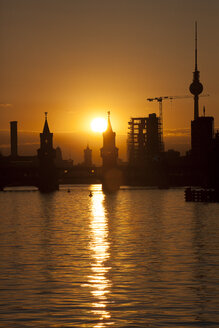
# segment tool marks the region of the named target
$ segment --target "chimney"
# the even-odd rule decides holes
[[[10,124],[11,141],[11,157],[16,158],[18,156],[17,149],[17,121],[11,121]]]

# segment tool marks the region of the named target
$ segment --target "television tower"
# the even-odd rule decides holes
[[[197,22],[195,22],[195,70],[193,73],[193,81],[191,84],[189,89],[190,91],[194,96],[194,120],[196,120],[199,116],[199,95],[202,93],[203,89],[203,85],[200,83],[199,78],[199,73],[197,63]]]

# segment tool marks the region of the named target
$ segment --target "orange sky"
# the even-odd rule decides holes
[[[22,131],[41,131],[44,118],[44,111],[48,111],[49,124],[53,132],[87,133],[90,128],[90,121],[97,116],[107,116],[107,111],[111,109],[112,125],[118,135],[127,135],[127,122],[131,116],[146,116],[152,112],[158,112],[158,104],[146,102],[147,97],[188,95],[194,67],[194,21],[198,20],[198,67],[200,71],[200,80],[204,86],[204,92],[211,95],[200,99],[200,112],[203,105],[206,105],[206,114],[215,116],[215,125],[219,127],[219,86],[218,82],[219,70],[218,60],[219,56],[219,0],[152,0],[17,0],[0,0],[0,40],[1,44],[0,61],[1,72],[0,77],[0,130],[8,129],[10,120],[17,120]],[[193,113],[193,98],[168,101],[163,102],[164,129],[173,130],[189,129]]]

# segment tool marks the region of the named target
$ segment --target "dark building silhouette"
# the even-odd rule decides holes
[[[92,151],[89,147],[89,146],[88,144],[86,149],[84,149],[84,166],[89,167],[93,166],[92,165]]]
[[[43,192],[48,192],[53,191],[58,189],[58,181],[56,169],[55,165],[56,151],[53,147],[53,133],[50,132],[47,120],[47,111],[45,114],[45,121],[43,131],[40,135],[40,149],[38,150],[39,166],[39,190]]]
[[[154,114],[149,114],[149,116],[146,120],[146,151],[147,157],[152,158],[154,158],[160,156],[161,152],[162,152],[164,147],[163,148],[162,136],[160,118],[156,116],[155,112]]]
[[[219,190],[219,131],[217,131],[213,140],[212,145],[211,164],[212,162],[211,169],[211,176],[212,186],[217,188],[218,192]]]
[[[146,160],[157,159],[163,151],[162,133],[161,122],[159,116],[158,118],[154,112],[147,117],[142,117],[132,118],[128,123],[128,130],[129,128],[128,137],[128,160],[130,165],[136,166],[140,166],[145,165]]]
[[[212,144],[214,133],[214,118],[212,117],[208,117],[202,116],[204,117],[199,117],[192,121],[191,124],[191,150],[192,158],[196,163],[201,165],[204,162],[209,159],[210,152],[212,148]]]
[[[17,137],[17,121],[11,121],[10,124],[10,130],[11,146],[11,157],[13,158],[17,158],[18,154]]]

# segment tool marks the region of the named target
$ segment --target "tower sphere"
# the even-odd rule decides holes
[[[194,95],[198,95],[202,93],[203,89],[203,85],[198,81],[196,80],[192,82],[189,88],[190,92]]]

